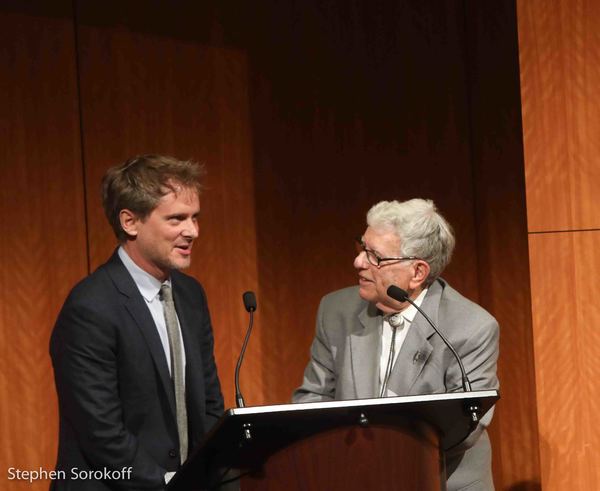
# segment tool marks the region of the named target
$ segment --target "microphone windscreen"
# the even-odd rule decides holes
[[[253,291],[246,291],[243,295],[243,301],[245,309],[249,312],[251,312],[256,311],[257,307],[256,297]]]
[[[401,302],[406,302],[409,297],[408,293],[404,290],[400,288],[395,285],[391,285],[387,290],[387,295],[393,299],[398,301]]]

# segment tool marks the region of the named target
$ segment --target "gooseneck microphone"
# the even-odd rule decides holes
[[[452,345],[423,310],[410,299],[409,294],[404,290],[392,284],[387,290],[387,295],[398,302],[407,302],[414,306],[417,310],[426,320],[450,350],[457,361],[462,375],[462,387],[464,392],[472,392],[470,381],[466,373],[464,366],[460,357]],[[474,402],[470,402],[468,408],[467,408],[471,416],[471,431],[477,426],[479,419],[479,415],[480,409],[478,403]]]
[[[236,395],[235,396],[238,409],[245,407],[244,401],[239,384],[239,374],[241,366],[253,325],[253,315],[257,308],[256,295],[251,291],[246,291],[243,295],[243,301],[245,309],[250,315],[249,324],[240,354],[236,365],[234,378]]]

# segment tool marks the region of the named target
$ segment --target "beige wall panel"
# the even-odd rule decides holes
[[[600,478],[600,430],[596,420],[600,412],[600,309],[598,301],[600,297],[600,285],[597,280],[600,269],[600,232],[571,232],[554,234],[532,234],[529,241],[530,253],[534,340],[542,480],[543,490],[548,491],[569,489],[585,491],[597,488]]]
[[[206,189],[201,201],[200,236],[196,244],[190,273],[201,281],[207,292],[215,331],[216,355],[227,406],[233,405],[233,370],[247,324],[247,316],[241,300],[242,291],[257,288],[256,255],[253,197],[253,181],[247,91],[247,69],[245,55],[237,50],[213,48],[192,39],[178,39],[176,22],[165,27],[174,31],[170,36],[143,31],[144,17],[136,17],[136,31],[120,26],[94,26],[86,23],[86,4],[82,8],[79,36],[85,161],[87,178],[90,250],[93,269],[106,260],[115,246],[115,240],[103,214],[98,191],[101,178],[106,169],[133,155],[147,153],[161,153],[205,162],[207,170]],[[248,401],[263,401],[259,342],[254,338],[245,367],[244,387]],[[182,10],[180,16],[192,15]]]
[[[2,440],[0,451],[0,489],[36,491],[48,488],[48,481],[8,481],[9,467],[25,470],[54,469],[58,420],[53,377],[48,350],[49,335],[58,312],[71,286],[87,273],[83,187],[81,162],[73,29],[69,2],[55,2],[48,10],[52,17],[19,13],[17,9],[9,13],[7,4],[0,7],[0,178],[3,187],[0,193],[0,433]],[[36,10],[36,2],[29,2],[28,9]]]
[[[580,230],[600,227],[600,128],[600,2],[577,0],[519,0],[518,5],[519,45],[521,73],[522,113],[523,118],[529,231]]]

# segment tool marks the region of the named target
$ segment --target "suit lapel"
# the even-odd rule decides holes
[[[416,318],[415,318],[404,341],[396,362],[390,375],[388,385],[389,389],[397,395],[408,395],[433,350],[432,346],[428,341],[429,330],[420,324]]]
[[[203,322],[209,322],[208,312],[196,307],[201,305],[200,299],[195,298],[184,282],[180,278],[180,273],[173,271],[171,277],[175,305],[181,330],[186,357],[185,378],[186,382],[186,396],[190,449],[195,448],[207,430],[206,409],[207,405],[206,396],[206,387],[204,361],[208,360],[207,356],[211,356],[212,352],[203,353],[203,348],[198,335],[203,329]]]
[[[168,399],[169,405],[174,416],[176,414],[173,387],[164,351],[156,326],[148,308],[134,281],[121,261],[116,251],[107,264],[109,274],[120,293],[125,297],[124,304],[126,309],[130,314],[135,323],[141,332],[146,342]]]
[[[367,398],[376,397],[379,384],[379,377],[378,373],[379,361],[379,355],[381,348],[381,336],[380,329],[381,317],[375,307],[369,304],[360,312],[358,317],[361,325],[350,336],[353,377],[355,382],[356,398]]]
[[[418,312],[414,318],[403,344],[391,374],[388,385],[391,391],[398,395],[409,395],[433,350],[428,338],[436,333],[423,316]],[[421,306],[422,310],[429,316],[434,323],[438,326],[438,313],[442,290],[440,283],[436,281],[431,285]]]

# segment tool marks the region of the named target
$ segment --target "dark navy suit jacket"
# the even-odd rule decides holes
[[[57,470],[62,470],[67,479],[54,480],[52,489],[59,490],[156,489],[164,488],[164,473],[177,470],[179,462],[174,392],[163,347],[150,312],[134,281],[115,252],[109,261],[77,285],[70,293],[59,315],[51,338],[50,347],[59,402],[60,424]],[[171,276],[174,299],[181,327],[186,356],[186,390],[190,453],[223,412],[223,401],[213,353],[213,334],[204,290],[196,280],[175,270]],[[89,470],[120,470],[133,467],[130,480],[69,479],[74,473]]]

